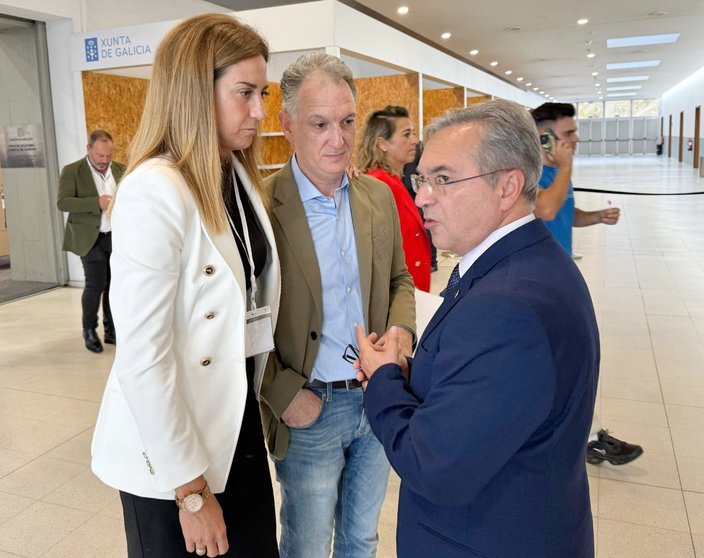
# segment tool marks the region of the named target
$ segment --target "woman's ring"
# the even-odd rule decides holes
[[[204,556],[206,553],[206,549],[204,548],[197,548],[196,547],[195,552],[198,556]]]

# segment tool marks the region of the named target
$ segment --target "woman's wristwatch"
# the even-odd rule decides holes
[[[196,513],[201,509],[205,502],[211,494],[207,481],[204,488],[200,490],[189,492],[182,499],[175,495],[175,501],[180,510],[190,513]]]

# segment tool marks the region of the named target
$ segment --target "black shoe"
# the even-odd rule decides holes
[[[116,338],[114,330],[104,330],[104,338],[103,340],[105,344],[117,345],[116,344]]]
[[[624,442],[609,435],[607,431],[602,429],[598,433],[598,440],[589,442],[587,449],[587,462],[596,465],[605,460],[614,465],[621,465],[626,464],[634,460],[642,454],[643,450],[641,446]]]
[[[95,353],[99,353],[103,352],[103,346],[97,334],[95,329],[83,329],[83,336],[85,341],[85,345],[88,350]]]

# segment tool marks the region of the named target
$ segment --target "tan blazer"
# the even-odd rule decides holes
[[[266,179],[265,184],[271,203],[269,214],[279,253],[282,289],[279,318],[275,334],[276,349],[267,362],[260,394],[263,424],[268,447],[273,456],[280,459],[286,454],[290,431],[281,421],[281,415],[310,377],[318,353],[323,312],[320,273],[316,253],[304,209],[289,161],[280,171]],[[350,180],[350,201],[358,257],[363,310],[367,329],[382,334],[392,325],[402,325],[415,331],[414,285],[406,267],[398,216],[393,196],[387,186],[374,178],[364,175]]]
[[[99,196],[88,161],[84,158],[68,165],[63,168],[60,176],[57,202],[58,210],[69,213],[64,236],[63,250],[72,252],[80,256],[85,256],[95,243],[98,237],[102,214],[99,204]],[[122,163],[112,162],[111,169],[115,182],[119,183],[126,168]]]

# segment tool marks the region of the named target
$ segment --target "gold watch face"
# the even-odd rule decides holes
[[[204,501],[203,497],[199,494],[192,494],[187,496],[183,500],[183,506],[184,510],[190,513],[194,513],[198,511],[203,507]]]

